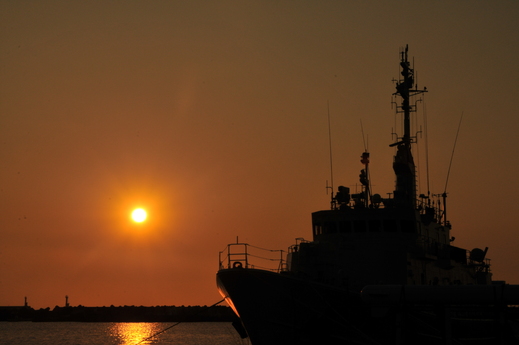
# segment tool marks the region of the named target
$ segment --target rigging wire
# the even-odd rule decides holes
[[[451,155],[449,166],[448,170],[447,175],[444,192],[445,194],[447,190],[447,186],[449,178],[451,168],[456,145],[458,138],[461,125],[463,117],[463,111],[459,122],[459,123],[455,139]]]
[[[268,249],[252,245],[248,244],[247,245],[249,246],[253,248],[254,248],[266,251],[275,252],[284,252],[284,250],[278,249]]]
[[[334,185],[333,168],[333,164],[332,143],[331,128],[330,111],[330,107],[329,100],[327,101],[327,105],[328,115],[327,113],[328,119],[328,127],[329,151],[330,165],[331,191],[331,197],[332,201],[331,202],[333,206],[333,202],[334,194],[333,196],[334,190]]]
[[[424,128],[425,151],[426,169],[426,177],[427,193],[427,197],[430,197],[430,183],[429,162],[429,156],[428,135],[427,115],[427,111],[425,99],[425,92],[423,95],[424,100],[422,104],[423,108]]]
[[[155,337],[160,334],[161,334],[174,327],[183,322],[184,321],[179,321],[168,327],[150,336],[143,339],[136,343],[134,344],[136,345],[140,344]],[[223,302],[226,299],[223,299],[213,304],[207,308],[203,309],[194,315],[192,316],[197,316],[202,313],[219,304]]]

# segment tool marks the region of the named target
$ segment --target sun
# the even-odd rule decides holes
[[[140,223],[144,222],[147,218],[147,213],[144,209],[140,208],[137,208],[132,211],[131,217],[134,222]]]

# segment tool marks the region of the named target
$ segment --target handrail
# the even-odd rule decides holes
[[[219,269],[243,268],[247,269],[251,268],[260,269],[276,272],[278,273],[286,270],[286,251],[282,250],[272,250],[254,246],[247,243],[233,243],[227,245],[225,249],[219,253]],[[278,252],[280,256],[276,256]]]

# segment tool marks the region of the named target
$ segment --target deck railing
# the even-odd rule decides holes
[[[278,273],[286,270],[286,251],[282,250],[272,250],[258,247],[245,243],[234,243],[232,244],[228,244],[224,250],[219,253],[219,269],[243,268],[248,269],[248,268],[261,269],[276,272]]]

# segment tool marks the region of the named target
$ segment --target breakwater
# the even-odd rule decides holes
[[[220,322],[233,321],[236,317],[230,308],[226,306],[155,306],[151,307],[143,306],[111,306],[95,307],[73,306],[61,307],[57,306],[53,309],[47,308],[37,310],[27,306],[20,307],[0,307],[0,321],[23,321],[46,322],[213,322]]]

